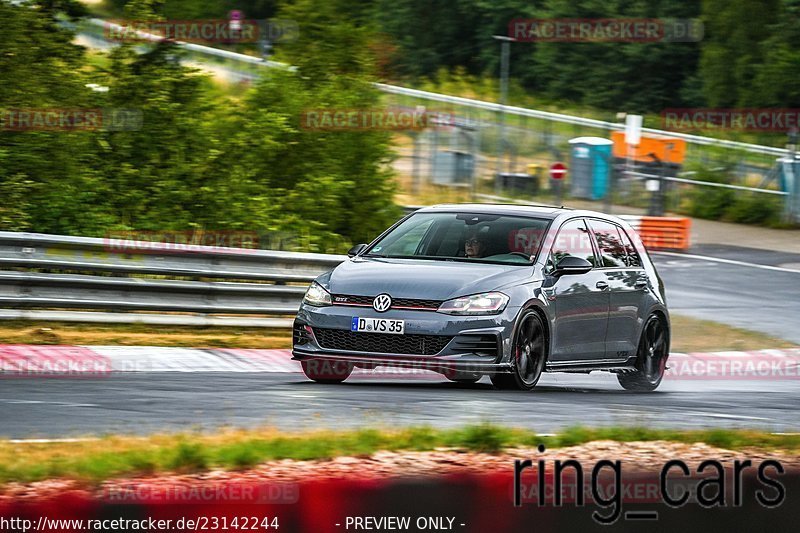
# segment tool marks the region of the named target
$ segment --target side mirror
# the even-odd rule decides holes
[[[559,260],[553,273],[554,276],[570,275],[585,274],[592,270],[593,267],[591,263],[585,259],[573,256],[567,256]]]
[[[358,244],[352,247],[347,253],[348,257],[353,257],[357,255],[363,251],[363,250],[369,245],[361,243],[363,244]]]

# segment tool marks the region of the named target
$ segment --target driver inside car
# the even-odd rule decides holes
[[[467,233],[465,240],[465,256],[469,258],[479,258],[484,257],[486,249],[486,233],[479,231],[472,231]]]

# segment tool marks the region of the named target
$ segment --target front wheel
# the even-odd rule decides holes
[[[623,388],[630,391],[647,392],[655,390],[660,384],[664,375],[668,353],[668,335],[666,327],[656,315],[651,315],[645,325],[640,342],[637,355],[636,370],[630,373],[618,374],[618,381]]]
[[[503,389],[530,390],[535,387],[545,367],[546,359],[546,352],[545,331],[543,323],[539,315],[533,311],[526,311],[520,319],[512,350],[512,359],[513,371],[509,374],[494,374],[489,377],[496,388]]]
[[[321,359],[301,360],[301,364],[304,374],[310,379],[319,383],[333,384],[343,382],[352,373],[353,365],[344,361],[336,361]]]

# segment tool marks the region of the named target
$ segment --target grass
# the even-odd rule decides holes
[[[133,324],[106,324],[16,321],[0,321],[0,344],[129,345],[188,347],[245,348],[291,348],[291,335],[289,329],[276,329],[253,327],[237,327],[233,326],[219,327],[180,326]]]
[[[681,315],[671,314],[672,336],[671,351],[676,352],[746,351],[751,350],[792,348],[798,348],[796,344],[765,334],[731,326],[712,321],[697,319]]]
[[[91,484],[110,478],[169,472],[187,473],[204,471],[210,468],[244,469],[269,460],[291,459],[298,460],[328,459],[339,456],[365,456],[381,450],[423,451],[444,448],[475,452],[496,453],[512,447],[532,447],[543,444],[549,448],[572,446],[596,440],[633,441],[668,441],[686,443],[700,442],[728,449],[754,448],[795,452],[800,451],[800,435],[774,434],[749,430],[726,430],[720,429],[685,431],[661,430],[639,427],[586,428],[574,426],[554,436],[538,436],[534,431],[502,427],[485,423],[456,429],[440,430],[427,427],[414,427],[398,430],[364,429],[349,431],[322,431],[288,434],[269,429],[251,430],[228,430],[212,435],[198,433],[141,437],[108,436],[97,440],[57,443],[21,443],[0,442],[0,484],[11,482],[29,482],[53,478],[70,478]]]
[[[284,349],[291,348],[291,336],[288,330],[262,328],[226,327],[159,326],[137,324],[96,324],[14,321],[0,322],[0,344],[91,345],[133,345],[191,347]],[[672,315],[673,336],[671,350],[677,352],[704,352],[733,350],[740,351],[766,349],[797,348],[796,344],[760,333],[733,327],[711,321],[701,320],[679,315]]]

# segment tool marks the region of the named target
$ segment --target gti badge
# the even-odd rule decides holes
[[[391,308],[392,301],[391,297],[387,294],[380,294],[374,298],[373,303],[373,308],[378,312],[384,312]]]

